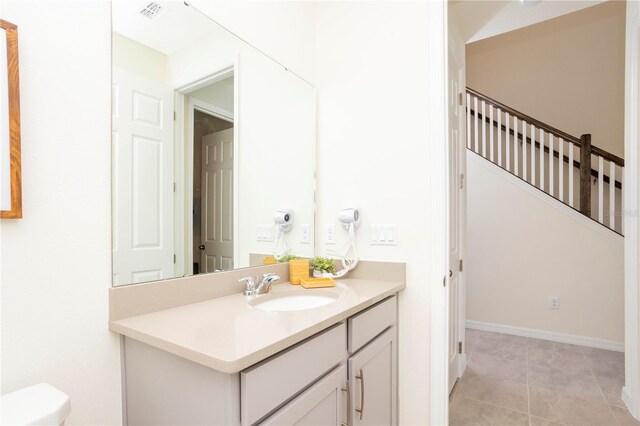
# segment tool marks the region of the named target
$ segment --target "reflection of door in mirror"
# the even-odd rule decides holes
[[[234,245],[233,225],[234,221],[233,200],[234,148],[234,131],[232,118],[233,104],[233,75],[190,93],[190,107],[193,111],[193,227],[193,273],[205,273],[232,269],[234,265]]]
[[[173,90],[167,85],[114,66],[113,83],[113,160],[112,164],[113,170],[113,283],[136,283],[160,279],[174,276],[174,259],[173,240],[174,236],[172,187],[174,179],[173,172]]]

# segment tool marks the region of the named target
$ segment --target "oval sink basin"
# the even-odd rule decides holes
[[[307,290],[307,291],[294,291],[277,294],[271,294],[258,297],[248,302],[250,306],[262,310],[274,312],[281,312],[307,310],[317,308],[335,302],[339,296],[333,293],[320,291]]]

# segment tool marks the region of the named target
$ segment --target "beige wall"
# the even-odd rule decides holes
[[[624,67],[625,1],[610,1],[577,12],[467,45],[466,56],[468,86],[522,112],[576,136],[591,132],[593,144],[619,156],[624,156],[623,130],[624,120]]]
[[[466,290],[467,320],[539,330],[618,342],[624,342],[624,239],[540,192],[467,150],[468,197],[467,202],[467,252],[465,260],[467,275]],[[560,297],[560,308],[556,310],[548,309],[549,296]]]

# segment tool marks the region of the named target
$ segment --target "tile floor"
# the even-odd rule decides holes
[[[463,376],[454,389],[450,398],[450,425],[615,425],[640,425],[628,412],[620,397],[624,379],[624,353],[615,352],[541,340],[467,329],[467,367]]]

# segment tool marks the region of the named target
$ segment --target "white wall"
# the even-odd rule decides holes
[[[67,424],[117,424],[121,422],[121,400],[118,338],[107,329],[111,258],[110,214],[110,14],[108,1],[4,1],[0,2],[2,18],[19,25],[24,219],[0,221],[0,257],[2,394],[43,380],[70,394],[72,410]]]
[[[571,13],[604,2],[601,0],[574,0],[570,1],[545,1],[529,6],[523,6],[520,2],[510,1],[462,1],[450,4],[450,10],[458,19],[465,41],[473,42],[511,31]]]
[[[534,329],[612,341],[621,343],[624,339],[624,243],[623,238],[584,217],[525,184],[475,154],[468,152],[467,177],[467,252],[465,260],[467,280],[467,320]],[[560,309],[551,310],[548,306],[550,296],[560,297]]]
[[[113,33],[112,38],[112,63],[114,67],[118,67],[152,80],[164,83],[169,83],[168,57],[164,54],[118,33]]]
[[[364,220],[357,234],[358,250],[362,259],[407,261],[407,287],[400,297],[399,358],[399,411],[401,424],[429,424],[430,370],[430,315],[429,308],[431,287],[437,282],[441,290],[443,269],[431,268],[444,257],[443,250],[432,251],[432,242],[442,237],[443,222],[439,225],[440,215],[444,216],[444,117],[430,112],[434,101],[439,112],[444,109],[444,57],[429,57],[429,49],[436,51],[445,47],[428,31],[437,31],[437,26],[428,26],[430,6],[423,2],[333,2],[317,4],[317,40],[316,73],[318,97],[317,149],[318,153],[316,218],[318,233],[316,238],[318,254],[324,254],[329,250],[340,250],[347,234],[337,225],[337,215],[340,209],[360,204]],[[370,224],[397,224],[398,246],[384,247],[368,245]],[[326,245],[325,223],[338,226],[338,245]]]
[[[221,68],[238,63],[234,78],[238,86],[238,111],[234,126],[237,132],[240,170],[237,174],[238,193],[237,208],[238,239],[235,243],[238,251],[237,266],[244,267],[249,266],[250,253],[273,253],[274,242],[256,242],[257,226],[273,226],[273,214],[281,208],[292,208],[294,212],[294,225],[287,237],[294,254],[309,257],[313,255],[313,234],[310,243],[301,243],[302,225],[308,225],[313,229],[314,220],[315,106],[315,88],[226,31],[215,30],[211,36],[199,40],[192,45],[169,56],[172,84],[177,87],[196,80]]]
[[[190,3],[223,26],[262,51],[313,84],[315,79],[315,1],[263,1],[197,0]]]
[[[234,106],[234,78],[232,76],[216,82],[190,93],[189,96],[201,100],[218,107],[233,114]]]

